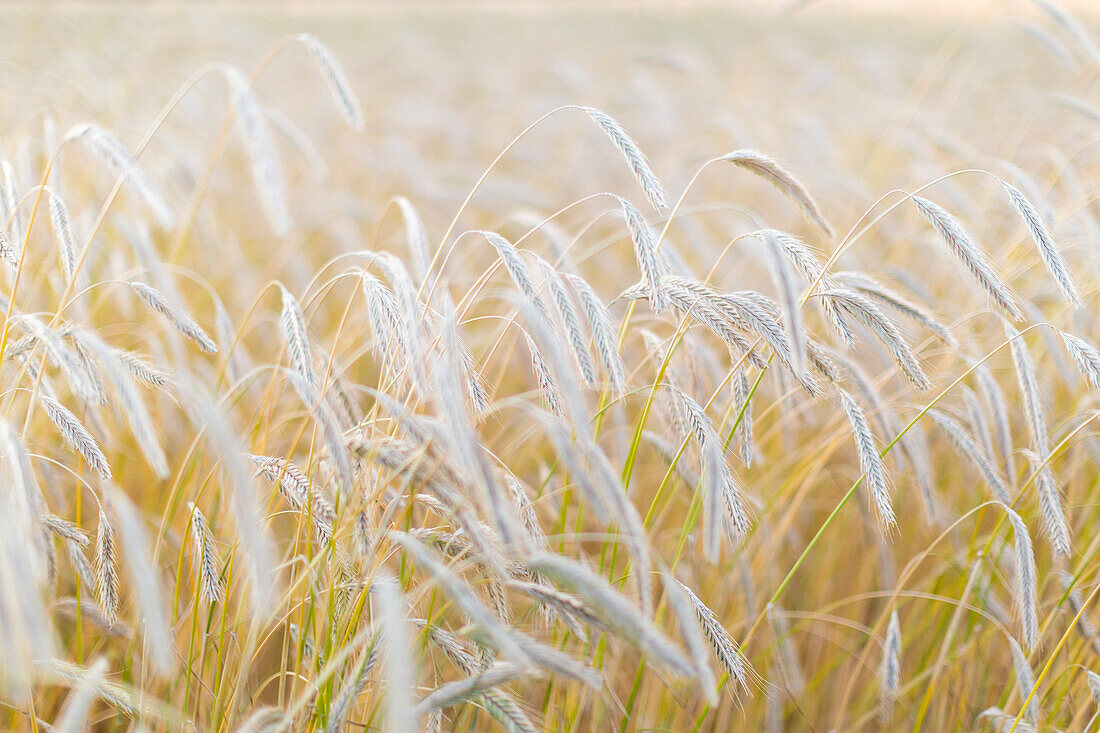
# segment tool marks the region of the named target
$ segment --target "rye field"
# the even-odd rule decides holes
[[[1100,14],[1043,0],[961,2],[935,12],[846,1],[726,4],[444,3],[7,4],[0,20],[0,651],[0,729],[23,731],[1087,731],[1100,720],[1100,226]]]

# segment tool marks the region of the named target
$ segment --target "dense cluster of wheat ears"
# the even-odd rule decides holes
[[[96,123],[64,130],[45,112],[5,144],[0,162],[0,309],[0,726],[27,730],[444,730],[932,729],[1081,730],[1097,721],[1100,637],[1089,621],[1100,581],[1096,422],[1100,373],[1096,254],[1100,219],[1083,145],[1044,140],[1053,167],[1044,177],[937,132],[932,143],[894,130],[871,157],[925,182],[867,197],[856,216],[830,214],[829,197],[779,154],[745,146],[704,161],[672,196],[622,118],[581,104],[553,107],[506,143],[437,231],[411,193],[369,213],[373,235],[346,234],[318,269],[295,200],[301,159],[326,168],[310,138],[256,92],[268,66],[304,48],[357,146],[370,146],[369,106],[325,42],[304,33],[284,39],[249,73],[223,62],[204,65],[173,96],[134,147]],[[613,171],[619,194],[588,187],[556,211],[488,214],[503,167],[564,118]],[[1057,94],[1054,104],[1085,124],[1100,122],[1086,91],[1100,75],[1100,52],[1083,24],[1052,3],[1036,0],[1027,30],[1084,82],[1084,94]],[[198,160],[151,168],[145,150],[167,136],[198,90],[216,82],[229,90],[223,125]],[[304,255],[266,283],[235,271],[249,239],[295,242]],[[237,166],[253,182],[222,221],[207,208],[219,166]],[[734,190],[724,218],[704,230],[700,190],[711,177]],[[917,150],[951,150],[968,165],[904,164]]]

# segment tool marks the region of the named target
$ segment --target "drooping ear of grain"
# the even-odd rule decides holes
[[[765,234],[764,240],[766,259],[775,282],[783,312],[784,322],[788,340],[791,360],[795,374],[801,376],[806,370],[806,339],[800,310],[799,295],[793,273],[784,256],[784,248],[773,235]]]
[[[172,226],[174,218],[170,209],[132,155],[115,137],[101,127],[89,124],[74,126],[64,136],[65,141],[79,140],[105,164],[114,175],[124,177],[149,210],[161,228],[167,229]]]
[[[59,260],[64,274],[67,280],[72,280],[76,272],[78,251],[67,208],[62,200],[57,194],[52,194],[49,200],[50,217],[58,247]]]
[[[1082,308],[1084,304],[1070,275],[1068,267],[1058,248],[1050,231],[1032,202],[1017,188],[1002,180],[1002,185],[1007,192],[1013,208],[1018,212],[1038,250],[1044,265],[1067,300],[1076,308]]]
[[[659,212],[663,212],[669,207],[667,194],[651,169],[649,163],[634,140],[628,136],[619,123],[611,117],[597,109],[589,107],[581,107],[598,127],[604,132],[625,158],[651,205]]]
[[[1062,331],[1061,336],[1068,352],[1082,374],[1094,389],[1100,390],[1100,350],[1084,340]]]
[[[892,497],[885,468],[863,410],[847,392],[838,389],[844,411],[847,416],[856,446],[859,463],[883,533],[887,533],[896,528],[897,522],[893,508]]]
[[[1062,28],[1072,37],[1094,66],[1100,66],[1100,51],[1090,34],[1079,21],[1062,8],[1050,0],[1032,0],[1055,24]]]
[[[1008,505],[1012,503],[1006,483],[1000,472],[991,460],[972,438],[962,425],[952,417],[938,410],[932,409],[927,413],[943,430],[958,449],[960,457],[970,460],[979,471],[983,479],[992,491],[994,498]]]
[[[654,313],[662,313],[667,306],[667,299],[663,290],[662,279],[665,274],[664,267],[651,232],[648,225],[637,209],[625,199],[620,199],[620,203],[634,247],[635,257],[647,288],[647,296]]]
[[[900,688],[900,670],[902,646],[901,632],[897,611],[893,609],[883,643],[882,658],[880,666],[880,684],[879,719],[884,725],[893,718],[896,699]]]
[[[1015,296],[990,264],[987,257],[957,219],[936,203],[918,196],[911,196],[914,202],[922,215],[940,235],[964,267],[968,270],[975,281],[983,288],[1002,311],[1015,322],[1022,318]]]
[[[225,65],[223,72],[229,85],[238,129],[246,148],[254,185],[260,197],[262,207],[275,234],[282,237],[290,230],[291,222],[287,206],[282,168],[275,145],[272,141],[263,109],[252,91],[250,80],[237,68]]]
[[[170,303],[164,293],[143,283],[132,281],[128,284],[152,309],[165,316],[174,327],[206,353],[211,354],[217,353],[218,347],[216,343],[188,313],[181,308]]]
[[[305,45],[311,56],[318,66],[324,80],[345,122],[355,131],[362,131],[364,127],[361,106],[341,65],[332,50],[316,37],[309,34],[299,34],[296,39]]]
[[[167,675],[173,672],[177,665],[172,634],[157,571],[153,563],[148,536],[138,511],[121,491],[111,487],[107,494],[108,504],[115,513],[117,521],[116,526],[124,559],[127,569],[134,601],[141,610],[143,621],[143,636],[148,654],[148,660],[160,675]]]
[[[1014,604],[1018,614],[1025,646],[1031,652],[1039,646],[1039,625],[1037,605],[1037,574],[1033,549],[1030,535],[1021,517],[1013,510],[1006,505],[1005,510],[1013,530],[1015,551],[1015,583]]]
[[[1031,700],[1025,708],[1024,713],[1032,726],[1039,726],[1039,705],[1040,701],[1038,695],[1031,695],[1036,683],[1028,658],[1015,640],[1010,638],[1009,643],[1018,694],[1021,702],[1031,696]]]
[[[111,479],[111,472],[106,457],[90,433],[72,412],[64,406],[42,385],[38,397],[39,401],[50,420],[56,425],[66,442],[75,449],[102,478]]]
[[[320,391],[320,385],[314,369],[313,360],[305,319],[297,299],[283,286],[279,284],[282,301],[282,311],[281,320],[284,338],[287,344],[287,349],[294,367],[300,375],[314,391]]]
[[[77,733],[85,728],[89,712],[107,670],[107,660],[100,657],[93,664],[84,678],[69,695],[60,716],[55,722],[53,729],[59,733]]]
[[[193,562],[200,581],[199,588],[202,596],[207,603],[212,604],[221,602],[224,592],[224,585],[219,568],[220,562],[214,542],[214,538],[204,515],[193,503],[188,503],[192,513],[191,520]]]
[[[756,150],[739,149],[720,157],[722,161],[728,162],[750,171],[773,184],[798,205],[806,217],[810,221],[829,239],[835,238],[834,231],[822,213],[819,207],[804,185],[774,160]]]
[[[1039,462],[1035,481],[1043,516],[1044,528],[1052,548],[1056,554],[1065,556],[1071,553],[1071,541],[1062,498],[1057,488],[1050,462],[1050,446],[1042,394],[1035,367],[1028,349],[1021,335],[1005,323],[1005,333],[1010,342],[1011,351],[1021,395],[1023,401],[1033,448]]]
[[[119,584],[117,572],[117,563],[114,534],[112,527],[104,512],[100,509],[95,554],[96,589],[100,606],[106,615],[109,622],[113,624],[117,616],[119,604]]]
[[[716,614],[685,584],[673,581],[678,583],[693,605],[698,622],[712,649],[719,664],[728,675],[739,684],[740,690],[751,697],[753,684],[758,682],[758,678],[736,642],[723,626]]]

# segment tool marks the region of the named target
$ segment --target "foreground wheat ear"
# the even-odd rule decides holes
[[[103,65],[87,39],[56,54],[12,40],[29,58],[79,59],[81,68],[46,75],[38,63],[8,64],[21,103],[0,110],[0,405],[0,728],[15,730],[290,731],[1093,730],[1100,716],[1100,637],[1096,633],[1100,362],[1098,308],[1095,73],[1100,61],[1089,20],[1038,0],[1003,10],[1022,22],[962,27],[948,44],[939,26],[869,35],[841,14],[820,28],[727,15],[652,11],[698,44],[664,46],[619,11],[544,10],[569,28],[583,16],[601,31],[598,45],[540,19],[537,36],[484,33],[475,14],[443,12],[447,30],[482,39],[457,77],[451,44],[397,33],[403,52],[384,59],[370,42],[330,50],[323,17],[294,9],[270,22],[303,24],[265,53],[250,44],[262,23],[241,19],[250,32],[208,31],[254,69],[198,58],[165,27],[149,64],[128,64],[101,94]],[[616,63],[557,64],[549,47],[579,45]],[[169,99],[140,138],[133,125],[150,97]],[[337,13],[348,34],[389,15]],[[177,61],[197,70],[173,92]],[[825,78],[844,96],[807,93]],[[608,112],[571,101],[609,98]],[[751,117],[730,111],[730,86]]]

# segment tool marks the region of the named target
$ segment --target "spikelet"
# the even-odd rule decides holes
[[[643,190],[648,200],[655,210],[662,212],[669,208],[666,192],[652,171],[648,162],[635,142],[626,133],[617,121],[599,110],[589,107],[578,107],[586,112],[596,125],[601,128],[623,155]]]
[[[1100,675],[1090,670],[1086,670],[1087,680],[1087,684],[1094,704],[1100,706]]]
[[[661,577],[668,603],[674,614],[692,664],[695,670],[695,675],[709,704],[713,706],[717,704],[717,681],[709,663],[708,644],[698,624],[693,604],[681,583],[666,572],[662,572]]]
[[[1096,630],[1087,613],[1083,611],[1084,603],[1080,588],[1075,582],[1074,577],[1068,573],[1061,571],[1057,573],[1065,593],[1065,598],[1069,608],[1069,614],[1076,618],[1075,627],[1080,635],[1089,642],[1094,653],[1100,652],[1100,639],[1097,635]]]
[[[1100,391],[1100,350],[1083,340],[1065,332],[1060,332],[1067,350],[1073,359],[1079,370],[1093,388]]]
[[[1037,457],[1036,485],[1043,516],[1043,526],[1053,550],[1057,555],[1068,556],[1071,551],[1070,531],[1066,519],[1063,504],[1049,463],[1050,449],[1042,396],[1033,362],[1024,340],[1010,325],[1005,324],[1006,338],[1010,339],[1011,351],[1023,400],[1034,451]]]
[[[412,203],[405,196],[399,196],[394,199],[404,219],[407,245],[410,251],[414,272],[419,280],[423,282],[427,275],[432,259],[424,226],[420,217]]]
[[[148,285],[134,281],[126,283],[154,310],[161,314],[182,334],[198,346],[201,351],[210,354],[217,353],[218,347],[216,343],[187,312],[181,308],[173,306],[162,292]]]
[[[88,670],[84,678],[69,695],[61,712],[54,724],[53,729],[56,733],[78,733],[85,727],[90,709],[96,695],[96,691],[102,684],[107,668],[107,661],[100,656]]]
[[[948,436],[957,449],[960,457],[970,460],[978,470],[993,493],[994,498],[1008,505],[1012,503],[1006,483],[1001,473],[986,454],[984,450],[980,448],[962,426],[955,419],[936,409],[929,409],[926,414],[934,420]]]
[[[202,597],[209,604],[220,603],[224,593],[224,584],[218,569],[220,564],[213,536],[205,517],[193,503],[187,504],[191,510],[192,550],[193,559],[200,581],[199,586]]]
[[[97,675],[90,669],[59,659],[36,660],[36,666],[70,684],[81,685],[94,682],[94,694],[103,702],[130,718],[139,719],[145,711],[145,707],[134,694],[131,688],[103,679],[101,674]]]
[[[471,420],[458,378],[462,371],[461,348],[452,304],[445,299],[441,300],[446,311],[441,318],[439,358],[434,365],[433,372],[435,388],[433,397],[438,403],[448,431],[445,442],[468,476],[480,490],[481,498],[488,506],[503,545],[508,548],[519,534],[514,524],[514,518],[510,503],[504,495],[496,474],[490,467],[476,427]],[[536,328],[538,323],[533,321],[529,327]]]
[[[751,696],[753,684],[759,680],[736,642],[723,626],[715,613],[686,585],[675,581],[683,589],[693,606],[697,620],[721,667],[740,687],[745,693]]]
[[[496,250],[509,275],[520,292],[545,324],[550,322],[549,312],[545,304],[539,295],[529,270],[519,250],[509,241],[495,232],[479,231]]]
[[[526,534],[536,548],[545,549],[549,547],[548,539],[542,529],[534,506],[523,485],[509,474],[505,476],[505,484],[509,487],[511,495]]]
[[[47,415],[59,430],[67,443],[76,450],[101,477],[107,479],[111,478],[111,471],[105,456],[90,433],[73,413],[64,406],[49,392],[45,384],[42,384],[38,393],[38,399]]]
[[[914,303],[865,274],[852,272],[845,272],[836,274],[836,279],[887,307],[911,319],[934,335],[947,346],[953,349],[957,347],[957,343],[947,328],[938,322],[932,314],[922,307]]]
[[[284,236],[290,228],[291,222],[287,207],[281,166],[276,149],[270,135],[266,118],[262,108],[252,92],[249,79],[237,68],[223,65],[222,70],[230,88],[237,126],[246,147],[254,185],[259,195],[262,207],[276,236]]]
[[[784,319],[789,347],[790,358],[795,376],[803,376],[806,366],[806,339],[799,306],[799,295],[793,274],[784,256],[784,246],[766,229],[763,239],[767,261],[778,292]]]
[[[579,316],[565,287],[563,279],[556,269],[542,258],[537,258],[561,324],[564,328],[583,381],[589,385],[596,383],[595,366],[588,350],[587,341],[581,328]]]
[[[135,192],[153,215],[159,225],[164,229],[171,228],[173,221],[173,216],[169,208],[131,154],[117,139],[104,129],[91,124],[84,124],[73,127],[66,132],[65,141],[80,140],[87,148],[101,159],[115,175],[126,178]]]
[[[102,508],[99,513],[99,519],[96,540],[96,549],[94,566],[96,575],[96,587],[97,595],[100,606],[106,615],[109,623],[114,624],[116,619],[119,605],[119,587],[114,532]]]
[[[563,420],[547,415],[543,418],[539,418],[542,426],[566,472],[578,485],[587,506],[601,522],[607,522],[610,518],[610,500],[605,494],[606,488],[586,466],[584,453],[579,446],[574,444],[570,428]]]
[[[918,359],[893,322],[868,298],[854,291],[843,289],[835,289],[823,293],[823,297],[834,300],[840,308],[852,314],[869,327],[908,379],[921,390],[931,389],[931,382],[921,367]]]
[[[1020,216],[1037,248],[1045,266],[1066,299],[1076,308],[1084,308],[1083,303],[1071,276],[1066,263],[1056,245],[1053,236],[1039,213],[1029,199],[1021,192],[1009,183],[1002,181],[1002,185],[1007,192],[1012,206]]]
[[[999,707],[994,706],[986,709],[979,714],[978,719],[986,718],[992,721],[993,729],[998,733],[1034,733],[1036,730],[1031,724],[1023,720],[1017,720],[1015,716],[1006,713]]]
[[[116,525],[124,559],[142,620],[144,645],[154,669],[163,675],[167,675],[174,671],[176,658],[173,648],[173,638],[160,584],[150,551],[150,544],[139,513],[127,497],[119,490],[110,487],[108,498],[117,520]]]
[[[857,449],[860,465],[874,506],[880,523],[880,528],[885,534],[897,526],[895,515],[892,506],[892,498],[886,472],[872,433],[863,411],[853,398],[847,392],[838,389],[844,410],[848,418]]]
[[[704,286],[693,287],[691,283],[681,278],[667,277],[663,281],[665,293],[673,307],[690,316],[722,340],[730,350],[731,354],[751,354],[750,359],[755,366],[765,368],[766,362],[752,348],[751,343],[728,321],[728,313],[719,312],[712,298],[717,294]],[[637,285],[623,292],[621,297],[635,299],[646,297],[644,286]]]
[[[276,549],[267,531],[263,513],[258,505],[258,494],[253,475],[249,470],[239,433],[232,427],[224,406],[214,401],[200,384],[191,382],[180,392],[188,398],[186,404],[188,418],[197,431],[207,436],[206,451],[219,459],[223,484],[220,490],[222,499],[228,503],[235,530],[235,537],[240,553],[234,552],[234,568],[241,567],[248,582],[248,602],[251,613],[264,618],[273,614],[273,604],[280,591],[280,578],[275,560]]]
[[[718,545],[723,530],[727,527],[726,516],[722,510],[723,501],[729,500],[730,519],[737,539],[743,538],[748,533],[749,523],[737,484],[733,481],[723,456],[723,445],[712,422],[698,403],[683,391],[677,389],[676,393],[693,436],[699,444],[703,471],[703,502],[706,525],[706,555],[712,562],[717,559]]]
[[[102,370],[113,387],[123,413],[126,415],[131,431],[148,463],[159,477],[166,477],[169,472],[166,456],[157,440],[153,422],[145,403],[138,392],[127,372],[116,358],[112,349],[102,342],[93,331],[79,331],[72,334],[74,343],[78,342],[92,354],[103,368]]]
[[[5,238],[0,249],[4,260],[15,270],[19,267],[23,237],[22,224],[22,216],[18,208],[19,196],[18,184],[16,183],[14,168],[9,160],[5,159],[0,162],[0,171],[3,177],[2,196],[0,198],[3,208],[0,212],[5,223],[10,219],[11,223],[9,228],[3,232]]]
[[[586,281],[577,275],[565,274],[566,278],[581,301],[585,316],[592,332],[596,352],[607,375],[612,392],[617,396],[625,393],[627,386],[624,364],[618,350],[615,329],[608,311],[596,293]]]
[[[632,642],[652,660],[660,663],[681,676],[690,677],[693,673],[693,666],[672,643],[648,621],[647,617],[587,567],[557,555],[537,554],[529,559],[530,566],[554,580],[567,586],[584,600],[601,618],[605,625],[619,635]]]
[[[45,622],[48,617],[43,586],[48,582],[53,571],[53,548],[38,518],[46,509],[30,466],[29,457],[16,432],[6,421],[0,420],[0,463],[3,479],[0,483],[0,502],[4,503],[0,516],[0,567],[4,568],[0,590],[0,615],[3,631],[0,635],[0,654],[4,659],[2,678],[4,694],[29,695],[33,689],[31,662],[36,659],[54,655],[55,637],[52,624]]]
[[[307,516],[312,522],[320,544],[325,545],[331,537],[336,518],[335,509],[327,497],[314,487],[308,478],[294,463],[280,458],[255,455],[248,455],[250,459],[263,476],[277,486],[280,493],[295,510]]]
[[[296,298],[280,283],[279,287],[282,299],[281,323],[289,354],[294,368],[314,392],[312,401],[316,401],[319,397],[320,384],[314,369],[307,328],[301,308]]]
[[[437,624],[429,624],[423,619],[412,619],[412,625],[426,632],[428,641],[440,648],[459,670],[468,675],[475,674],[477,670],[484,668],[486,660],[470,648],[469,644],[460,640],[453,634]]]
[[[566,413],[566,409],[560,395],[560,391],[553,374],[543,358],[542,354],[532,339],[525,335],[526,342],[531,358],[533,369],[539,389],[544,398],[551,413],[558,417],[563,417]]]
[[[975,368],[975,374],[980,392],[993,417],[993,438],[997,449],[1000,453],[1003,466],[1008,466],[1010,461],[1013,448],[1007,408],[1003,392],[986,366],[982,364]],[[1015,486],[1015,471],[1008,470],[1010,485]]]
[[[168,377],[155,367],[149,364],[139,355],[133,352],[122,349],[116,349],[111,352],[119,364],[134,378],[138,381],[155,388],[165,388],[168,383]]]
[[[71,281],[76,273],[78,251],[67,208],[60,197],[55,193],[50,196],[49,204],[51,224],[58,247],[58,252],[63,274],[67,281]]]
[[[325,733],[336,733],[345,730],[346,718],[355,700],[362,692],[370,675],[378,660],[381,648],[377,641],[372,639],[367,649],[363,651],[357,664],[352,668],[338,694],[331,704],[325,728]]]
[[[1072,16],[1063,9],[1050,0],[1033,0],[1038,7],[1054,22],[1065,30],[1074,40],[1088,57],[1094,66],[1100,66],[1100,50],[1094,42],[1086,29]]]
[[[361,106],[350,84],[342,67],[329,47],[311,34],[299,34],[295,39],[305,45],[311,56],[318,66],[324,80],[345,122],[354,130],[361,132],[364,128]]]
[[[1031,539],[1025,524],[1018,514],[1006,505],[1006,514],[1013,529],[1015,553],[1015,584],[1014,603],[1020,623],[1022,636],[1025,647],[1030,651],[1036,649],[1040,642],[1037,603],[1037,575],[1033,549]]]
[[[43,346],[53,364],[57,366],[75,392],[91,402],[102,402],[102,396],[94,370],[86,359],[82,358],[79,347],[69,348],[57,332],[35,316],[24,316],[21,321],[39,345]]]
[[[648,225],[637,209],[626,200],[619,198],[620,204],[633,244],[635,256],[645,284],[647,297],[654,312],[660,314],[667,308],[668,299],[664,292],[662,280],[665,274],[665,268]]]
[[[506,663],[498,663],[478,672],[473,676],[441,685],[422,699],[416,710],[418,716],[432,711],[457,705],[477,698],[497,687],[520,678],[525,675],[525,670],[517,665]]]
[[[0,230],[0,260],[2,260],[14,271],[18,269],[20,260],[19,255],[8,234]]]
[[[424,567],[439,584],[444,588],[459,607],[465,612],[472,622],[480,626],[503,656],[521,666],[529,661],[528,655],[521,649],[512,632],[508,629],[485,607],[469,585],[453,573],[442,563],[420,542],[410,535],[397,533],[390,536],[401,545],[418,564]]]
[[[739,456],[746,468],[751,467],[754,454],[752,386],[744,369],[740,369],[733,382],[735,407],[740,413],[736,431],[739,444]]]
[[[797,204],[804,214],[827,238],[831,239],[835,236],[832,228],[821,212],[819,207],[803,184],[776,162],[759,151],[747,149],[740,149],[722,156],[721,160],[746,169],[770,182]]]
[[[551,609],[555,616],[563,620],[574,635],[583,640],[587,639],[587,633],[579,621],[601,630],[607,629],[601,620],[579,598],[546,585],[515,580],[509,580],[507,584],[508,588],[523,593],[538,601],[544,608]]]
[[[1010,638],[1009,642],[1013,664],[1013,669],[1021,703],[1030,695],[1035,685],[1035,680],[1028,658],[1015,640]],[[1039,726],[1039,698],[1037,694],[1031,698],[1024,712],[1028,720],[1032,726]]]
[[[1022,315],[1017,305],[1015,296],[995,271],[986,256],[963,227],[959,221],[936,203],[917,196],[911,196],[921,214],[937,231],[955,255],[962,263],[981,287],[986,291],[1002,311],[1010,318],[1017,321],[1022,319]]]
[[[485,692],[480,699],[481,703],[495,720],[502,725],[506,733],[538,733],[539,728],[531,721],[527,714],[519,705],[512,696],[498,689],[492,689]]]
[[[42,524],[54,534],[70,543],[74,544],[79,548],[87,547],[90,542],[89,537],[85,531],[75,524],[55,515],[49,514],[44,514],[41,517]]]
[[[892,717],[900,684],[901,633],[897,612],[893,609],[883,644],[883,656],[880,668],[879,720],[885,726]]]
[[[254,710],[235,731],[235,733],[283,733],[291,729],[293,722],[289,715],[283,710],[279,708],[264,706]]]

